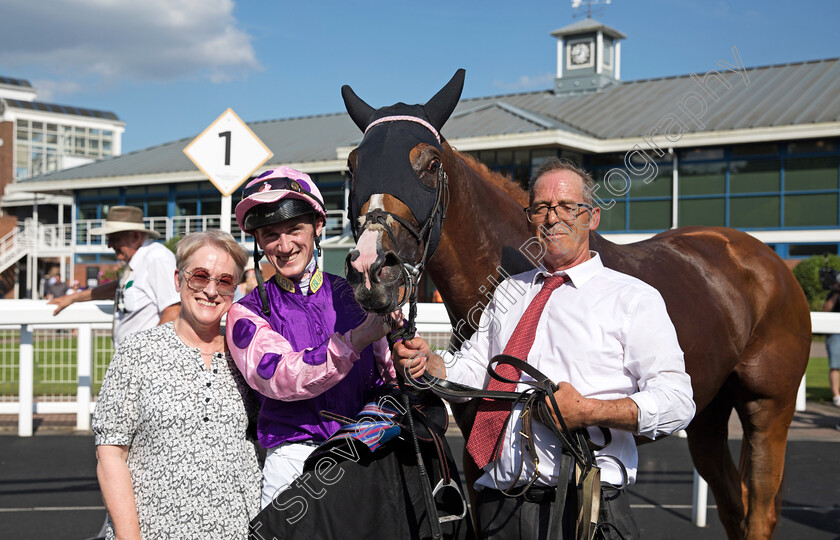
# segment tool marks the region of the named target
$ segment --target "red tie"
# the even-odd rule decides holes
[[[482,468],[500,456],[494,454],[494,449],[511,412],[509,401],[483,399],[479,406],[474,424],[466,447],[478,466]],[[504,354],[516,357],[525,361],[533,344],[539,320],[551,293],[569,279],[567,276],[547,276],[541,289],[528,306],[505,347]],[[508,364],[497,364],[496,370],[499,375],[511,380],[519,380],[522,371]],[[505,383],[491,378],[487,389],[514,392],[517,385],[512,383]]]

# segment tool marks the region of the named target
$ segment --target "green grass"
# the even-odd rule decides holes
[[[76,349],[77,339],[74,335],[69,334],[55,339],[39,337],[37,333],[33,342],[34,354],[34,376],[33,387],[35,395],[58,395],[75,396],[77,389]],[[18,375],[19,377],[17,337],[12,347],[6,346],[5,354],[9,356],[4,360],[5,364],[2,368],[2,381],[0,381],[0,396],[17,395],[19,388]],[[64,365],[53,375],[44,366],[50,363],[51,351],[60,350]],[[111,336],[102,336],[96,335],[94,339],[94,351],[99,351],[111,348]],[[75,382],[64,383],[50,382],[46,379],[50,376],[61,376]],[[95,381],[92,390],[94,396],[98,393],[102,381]]]
[[[813,401],[831,401],[831,393],[828,380],[828,362],[827,358],[811,358],[806,369],[806,399]]]

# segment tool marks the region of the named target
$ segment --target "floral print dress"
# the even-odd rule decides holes
[[[218,353],[213,356],[210,370],[206,368],[198,349],[186,346],[175,333],[172,322],[128,336],[117,350],[105,376],[93,417],[95,445],[124,445],[129,447],[127,462],[130,471],[142,539],[248,539],[248,522],[259,512],[261,475],[254,444],[245,438],[249,420],[256,417],[256,402],[230,356]],[[108,521],[107,539],[114,538],[113,525]]]

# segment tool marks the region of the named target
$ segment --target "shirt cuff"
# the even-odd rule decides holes
[[[350,362],[354,362],[358,360],[361,351],[357,351],[353,346],[351,338],[352,329],[343,334],[334,334],[330,342],[330,351],[337,356],[347,358]]]
[[[636,403],[638,410],[638,430],[637,434],[653,439],[660,433],[657,428],[659,424],[659,410],[656,401],[650,396],[643,393],[638,393],[628,396]]]

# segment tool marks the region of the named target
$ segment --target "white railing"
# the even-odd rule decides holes
[[[112,352],[109,347],[112,316],[112,304],[107,302],[88,302],[73,304],[57,316],[52,316],[53,308],[44,301],[30,300],[0,300],[0,414],[18,414],[18,435],[24,437],[33,435],[33,413],[76,413],[76,429],[90,430],[90,416],[93,410],[93,386],[101,382]],[[443,304],[418,304],[418,331],[430,342],[441,348],[445,347],[452,329]],[[695,525],[703,527],[706,523],[708,486],[695,470],[693,486],[693,502],[692,519]],[[840,313],[811,312],[812,332],[821,334],[840,333]],[[75,400],[72,392],[44,395],[43,388],[50,384],[67,385],[75,384]],[[38,335],[39,330],[69,333],[65,346],[55,346],[55,341],[62,339],[53,335]],[[805,410],[805,377],[803,376],[797,398],[796,411]],[[15,381],[18,385],[17,401],[4,395]],[[42,392],[36,398],[35,391],[36,369],[42,372],[38,379]],[[16,332],[20,337],[16,340],[12,334]],[[56,371],[66,373],[55,376]]]
[[[29,248],[29,243],[24,232],[24,227],[22,223],[17,223],[19,224],[0,239],[0,272],[4,271],[26,254]]]

